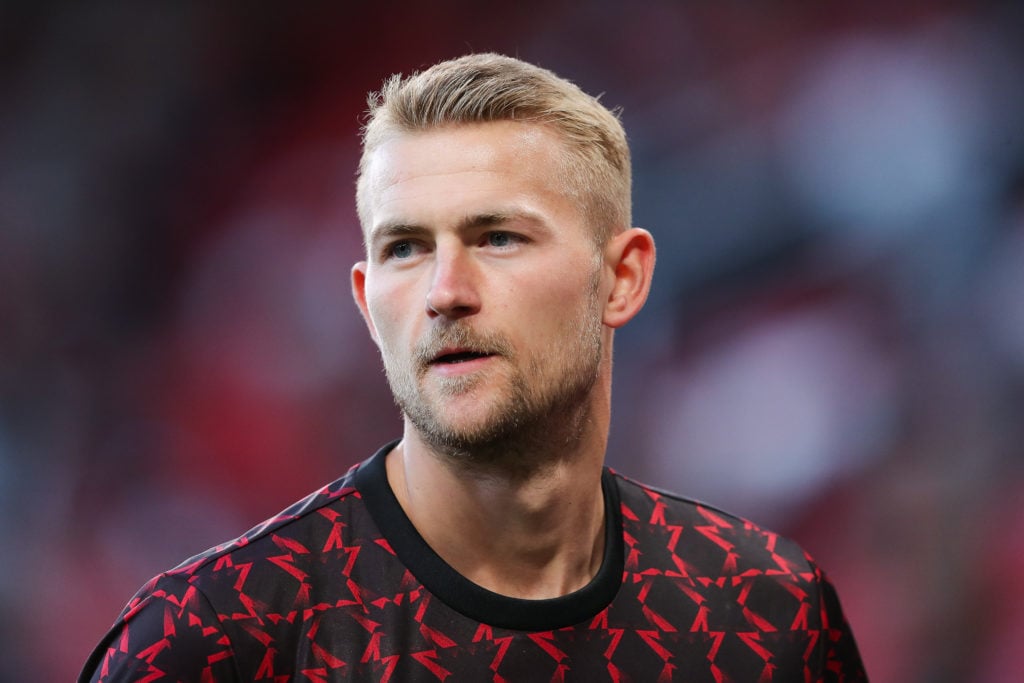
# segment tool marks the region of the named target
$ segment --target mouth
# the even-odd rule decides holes
[[[430,361],[430,365],[456,365],[492,356],[492,353],[462,349],[445,349]]]

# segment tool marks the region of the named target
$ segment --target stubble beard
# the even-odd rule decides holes
[[[408,365],[396,368],[395,354],[385,354],[385,370],[397,404],[428,447],[467,474],[522,479],[554,465],[573,452],[571,446],[580,439],[590,418],[592,391],[599,375],[603,353],[602,324],[595,277],[585,305],[567,320],[561,348],[541,351],[550,357],[520,357],[502,335],[477,332],[469,324],[459,320],[435,328],[427,339],[418,346]],[[427,377],[430,361],[442,348],[452,346],[495,354],[502,366],[455,377]],[[446,399],[469,394],[489,383],[495,388],[484,400],[490,403],[482,417],[462,426],[446,416]]]

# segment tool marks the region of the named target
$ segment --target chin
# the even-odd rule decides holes
[[[502,412],[492,410],[480,411],[449,410],[460,415],[458,420],[434,419],[423,425],[428,432],[448,443],[465,448],[484,445],[507,438],[510,428]],[[478,403],[473,407],[482,408]]]
[[[477,398],[433,403],[429,408],[410,414],[407,410],[406,415],[428,443],[443,450],[473,451],[507,441],[518,429],[517,420],[513,417],[514,411],[506,406],[502,406]]]

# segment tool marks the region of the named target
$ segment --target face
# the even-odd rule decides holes
[[[578,205],[563,191],[559,175],[561,142],[547,129],[533,124],[495,122],[396,135],[372,152],[365,170],[368,258],[353,269],[354,294],[382,354],[388,379],[402,412],[427,443],[445,451],[470,451],[582,415],[602,365],[604,327],[602,321],[602,258]]]

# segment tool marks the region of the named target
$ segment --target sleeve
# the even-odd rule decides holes
[[[819,680],[825,683],[867,683],[868,679],[853,633],[843,613],[837,592],[825,573],[812,561],[819,589],[821,613],[821,627],[820,648],[822,664]]]
[[[150,581],[133,597],[110,630],[92,653],[79,677],[79,683],[133,683],[145,681],[173,681],[207,683],[240,682],[230,641],[222,627],[217,613],[203,593],[183,578],[164,574]]]

